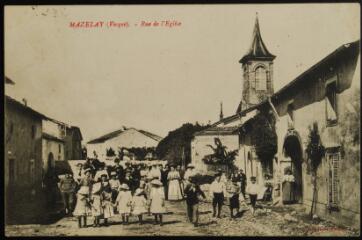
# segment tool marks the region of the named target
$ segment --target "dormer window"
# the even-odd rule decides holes
[[[332,126],[336,124],[338,120],[337,111],[337,96],[336,89],[337,91],[336,85],[336,81],[331,81],[333,82],[327,83],[326,88],[326,95],[325,99],[326,103],[326,118],[327,126]]]
[[[267,77],[267,73],[265,68],[260,66],[255,71],[255,89],[258,90],[267,90],[267,81],[266,83]]]

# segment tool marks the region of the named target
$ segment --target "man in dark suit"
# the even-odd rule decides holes
[[[168,200],[168,179],[167,179],[169,171],[169,169],[167,163],[165,166],[166,167],[161,168],[161,181],[163,185],[164,189],[165,196],[165,200]],[[162,167],[162,165],[160,166]]]

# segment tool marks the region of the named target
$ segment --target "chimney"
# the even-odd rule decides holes
[[[24,97],[22,100],[22,101],[25,106],[27,106],[27,101]]]

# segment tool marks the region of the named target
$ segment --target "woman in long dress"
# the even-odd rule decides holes
[[[282,187],[282,199],[284,204],[287,204],[294,203],[295,198],[294,193],[294,185],[295,179],[292,173],[291,169],[287,168],[285,171],[285,175],[283,176]]]
[[[181,200],[183,199],[182,195],[180,182],[181,180],[179,172],[175,170],[176,169],[172,166],[167,178],[168,180],[168,187],[169,185],[168,192],[168,200]]]

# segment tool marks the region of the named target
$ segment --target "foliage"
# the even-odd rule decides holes
[[[116,156],[115,152],[112,148],[111,146],[109,149],[106,149],[106,156],[109,157]]]
[[[226,153],[226,156],[220,157],[215,156],[215,154],[212,154],[204,156],[204,158],[202,159],[204,163],[209,164],[224,164],[229,166],[233,166],[236,155],[237,157],[238,151],[239,150],[234,150]]]
[[[346,144],[344,145],[350,144],[354,146],[359,146],[360,144],[360,110],[359,112],[360,106],[360,92],[358,88],[355,88],[353,93],[349,97],[346,101],[346,107],[345,111],[341,114],[341,118],[340,120],[342,144]]]
[[[278,146],[277,136],[275,128],[275,119],[272,114],[268,114],[264,112],[259,112],[254,118],[254,122],[251,137],[252,135],[252,143],[255,148],[256,154],[264,166],[265,165],[270,165],[272,162],[274,156],[277,152]]]
[[[161,140],[156,148],[156,153],[159,159],[167,160],[171,164],[181,165],[183,157],[186,165],[191,162],[191,141],[195,132],[201,131],[209,127],[209,125],[202,126],[197,123],[194,125],[190,123],[185,123],[180,127],[174,130],[169,132],[169,133],[165,138]]]
[[[306,151],[312,172],[315,174],[318,168],[325,153],[325,149],[321,142],[317,122],[313,122],[313,127],[309,126],[309,131],[308,140],[307,144]]]

